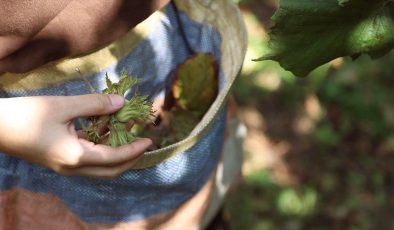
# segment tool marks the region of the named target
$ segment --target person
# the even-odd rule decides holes
[[[0,133],[0,229],[204,229],[219,210],[232,183],[240,173],[242,158],[241,149],[242,125],[237,118],[228,99],[229,91],[242,63],[246,48],[246,33],[238,8],[231,0],[107,0],[103,1],[39,0],[19,0],[0,2]],[[190,135],[183,140],[167,147],[153,151],[147,151],[153,142],[148,138],[141,138],[130,144],[115,148],[100,144],[94,144],[85,139],[76,122],[79,118],[113,113],[124,105],[124,97],[98,94],[105,88],[105,74],[116,80],[124,69],[141,79],[138,91],[151,97],[160,108],[163,93],[172,79],[174,69],[196,52],[212,53],[218,59],[220,76],[219,93],[214,103]],[[89,86],[93,86],[98,93],[91,93]]]

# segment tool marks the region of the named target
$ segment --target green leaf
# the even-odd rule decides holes
[[[168,115],[171,122],[170,126],[173,131],[172,132],[176,141],[179,141],[183,139],[188,136],[197,124],[199,123],[200,119],[199,114],[191,111],[178,110],[174,110],[166,114]]]
[[[272,18],[275,24],[270,33],[269,49],[256,61],[263,60],[274,60],[279,62],[281,66],[299,76],[305,76],[311,71],[319,66],[328,62],[338,57],[349,56],[356,57],[364,53],[371,55],[373,57],[380,57],[389,51],[394,48],[394,2],[389,0],[281,0],[279,8]]]
[[[115,117],[118,121],[126,123],[131,120],[133,120],[141,122],[147,122],[152,120],[154,111],[152,109],[152,102],[149,101],[146,96],[141,96],[137,94],[135,94],[130,100],[126,100],[124,105],[120,110],[115,113]]]
[[[190,57],[183,63],[179,65],[175,73],[175,80],[172,87],[172,93],[177,105],[184,110],[194,111],[203,114],[206,112],[217,96],[218,88],[218,74],[216,60],[212,54],[202,53],[198,53],[195,55]]]
[[[127,129],[127,124],[131,119],[140,122],[148,122],[153,118],[152,103],[148,100],[147,96],[142,96],[136,93],[130,100],[125,100],[124,106],[118,111],[112,114],[91,117],[91,124],[83,129],[87,135],[88,140],[94,143],[101,143],[107,136],[106,134],[101,136],[99,131],[101,125],[107,124],[110,131],[108,135],[107,144],[114,147],[128,144],[134,141],[136,137]],[[115,83],[111,82],[111,81],[106,73],[106,80],[107,88],[103,90],[103,94],[117,94],[123,96],[126,92],[128,90],[132,88],[139,82],[139,78],[134,78],[125,71],[122,71],[119,82]]]
[[[116,147],[124,145],[131,143],[135,140],[135,138],[133,134],[127,130],[127,125],[126,123],[122,123],[118,121],[115,119],[111,119],[109,126],[110,131],[108,137],[108,145],[113,146],[111,147]]]
[[[339,5],[343,6],[348,2],[351,0],[338,0]]]
[[[111,92],[111,94],[114,90],[114,86],[109,78],[108,74],[106,72],[106,80],[107,88],[103,90],[103,93],[107,93],[107,94]]]
[[[118,83],[112,83],[107,74],[106,75],[106,80],[107,88],[103,90],[103,93],[108,94],[117,94],[123,96],[126,92],[127,91],[137,84],[138,84],[139,80],[136,78],[132,78],[126,71],[122,71],[121,74],[120,79]]]

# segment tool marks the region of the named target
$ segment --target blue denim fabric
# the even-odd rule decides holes
[[[13,187],[21,187],[30,191],[52,193],[58,197],[76,214],[85,221],[95,223],[115,223],[121,221],[140,220],[150,216],[174,209],[193,196],[205,183],[217,164],[223,144],[226,115],[226,108],[224,108],[208,132],[199,142],[189,149],[151,168],[130,171],[113,180],[98,180],[81,177],[67,177],[59,175],[48,169],[0,153],[0,190],[7,190]],[[125,69],[135,76],[143,78],[138,90],[143,94],[156,95],[162,92],[171,80],[171,72],[190,55],[176,19],[176,12],[169,5],[166,9],[166,16],[152,33],[146,38],[124,58],[115,65],[109,67],[103,71],[87,77],[93,86],[100,92],[105,86],[105,73],[109,74],[115,81],[121,70]],[[185,30],[187,41],[195,51],[213,53],[220,63],[220,45],[221,39],[219,33],[207,24],[200,24],[192,21],[185,14],[180,14],[181,21]],[[74,95],[90,93],[87,85],[81,80],[73,80],[58,86],[32,91],[22,91],[0,92],[0,97],[6,97],[40,95]],[[220,89],[224,83],[222,71],[220,71]]]

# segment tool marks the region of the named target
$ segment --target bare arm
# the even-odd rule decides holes
[[[66,7],[72,0],[59,0],[55,1],[49,0],[13,0],[15,1],[0,0],[0,7],[0,59],[1,59],[19,48],[41,30]]]
[[[0,31],[0,51],[0,72],[26,72],[47,62],[67,56],[74,56],[87,53],[106,45],[125,34],[128,31],[155,11],[159,9],[169,2],[169,0],[98,0],[70,1],[63,0],[60,6],[53,6],[53,10],[43,3],[37,5],[35,9],[27,9],[19,11],[12,7],[11,8],[16,11],[12,13],[7,10],[2,18],[6,18],[11,14],[18,14],[12,17],[12,23],[22,32],[12,33],[12,28],[4,29],[4,33]],[[43,17],[36,14],[46,10],[56,12]],[[10,1],[0,0],[0,8],[3,9],[3,4],[8,5],[15,1]],[[0,19],[0,25],[10,23],[11,20]],[[32,16],[29,20],[19,16],[25,13]],[[18,24],[26,21],[28,26],[24,27]],[[18,0],[17,3],[30,2],[26,0]],[[35,0],[33,2],[39,2],[42,0]],[[54,2],[50,0],[41,2]]]

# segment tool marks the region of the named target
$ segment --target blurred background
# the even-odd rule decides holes
[[[364,56],[353,62],[349,58],[338,59],[314,71],[306,78],[297,78],[285,71],[276,62],[252,62],[251,59],[259,57],[267,44],[267,32],[271,24],[270,18],[277,7],[277,0],[239,0],[238,4],[242,10],[249,33],[249,47],[242,74],[236,83],[233,93],[238,104],[240,116],[248,128],[248,134],[244,147],[245,153],[243,173],[244,177],[237,189],[232,192],[225,207],[224,216],[233,230],[256,229],[260,230],[281,229],[285,230],[310,229],[394,229],[394,162],[394,52],[376,61]]]

